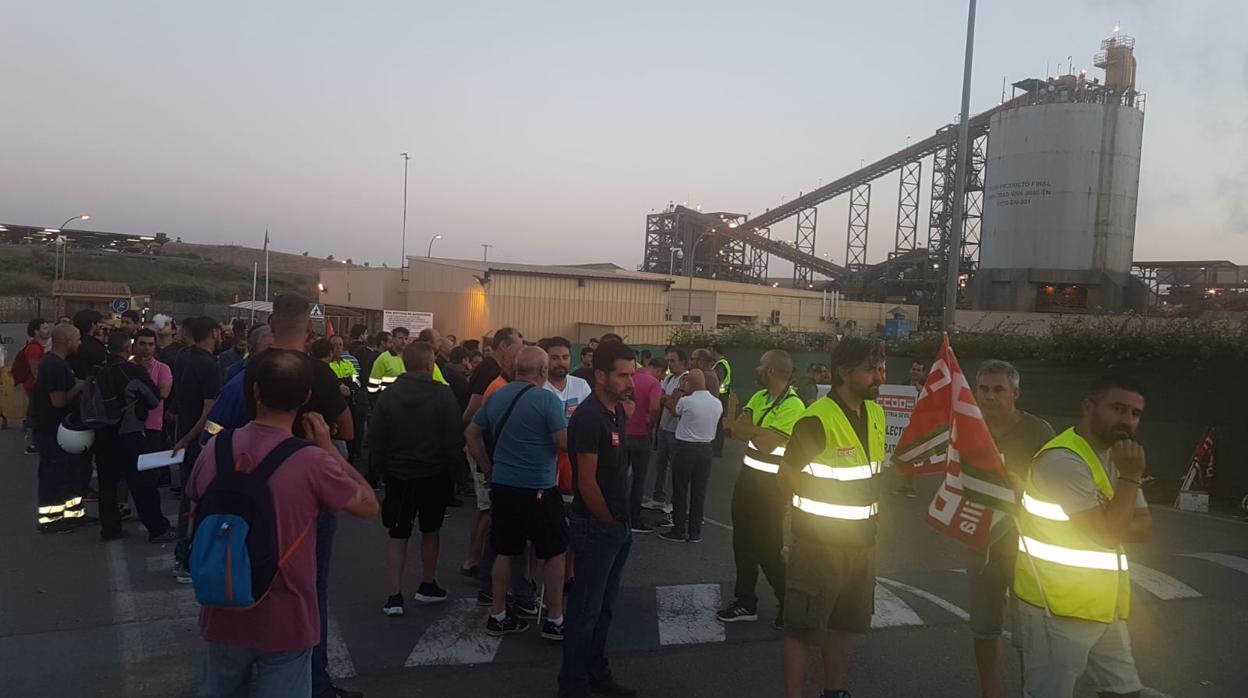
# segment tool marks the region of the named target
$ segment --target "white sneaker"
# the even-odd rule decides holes
[[[655,500],[651,498],[646,498],[642,504],[642,508],[649,510],[663,512],[661,513],[670,514],[672,510],[671,504]]]

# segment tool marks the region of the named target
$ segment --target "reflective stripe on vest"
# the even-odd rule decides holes
[[[1015,568],[1014,592],[1018,598],[1036,606],[1046,607],[1053,615],[1106,623],[1128,618],[1130,593],[1127,557],[1121,546],[1107,547],[1098,543],[1078,528],[1060,503],[1045,500],[1036,490],[1033,479],[1029,477],[1019,513],[1019,555]],[[1103,465],[1091,446],[1071,428],[1047,442],[1037,455],[1037,459],[1047,450],[1064,449],[1076,454],[1089,470],[1092,479],[1103,498],[1113,499],[1114,490]]]
[[[863,445],[838,403],[828,397],[817,401],[806,410],[803,417],[816,416],[824,427],[825,440],[824,449],[801,470],[792,505],[800,511],[818,518],[825,525],[840,520],[839,526],[860,526],[878,513],[878,489],[873,479],[878,476],[884,455],[884,412],[876,403],[868,401],[863,403],[867,421],[868,443]]]
[[[722,358],[715,362],[714,366],[723,365],[725,370],[725,377],[720,386],[718,391],[720,395],[727,395],[730,391],[732,379],[732,371],[730,363],[725,359]]]
[[[760,471],[774,474],[779,472],[779,465],[782,461],[785,453],[785,446],[778,446],[772,450],[770,454],[763,454],[751,439],[747,445],[747,449],[743,461],[746,466]],[[767,457],[767,461],[760,459]]]

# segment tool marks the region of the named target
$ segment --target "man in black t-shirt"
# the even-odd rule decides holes
[[[620,696],[636,694],[616,682],[608,667],[605,648],[622,570],[630,551],[632,539],[629,521],[629,473],[624,445],[626,422],[623,401],[632,396],[635,367],[633,351],[621,342],[603,342],[594,353],[594,394],[576,409],[568,425],[568,452],[572,467],[574,495],[570,527],[575,582],[567,599],[562,666],[559,675],[559,696],[582,696],[592,692]]]
[[[66,359],[77,350],[81,342],[81,333],[73,325],[57,325],[52,329],[51,348],[40,361],[37,377],[31,397],[29,417],[39,456],[38,479],[38,531],[43,532],[67,532],[74,529],[84,513],[74,460],[58,443],[57,432],[62,421],[72,410],[72,405],[84,386],[84,382],[76,378]]]

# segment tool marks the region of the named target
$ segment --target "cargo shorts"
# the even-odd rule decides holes
[[[786,589],[784,607],[785,635],[812,644],[820,644],[830,631],[863,634],[870,628],[874,607],[875,572],[874,561],[874,547],[833,547],[799,539],[791,545],[786,576]]]

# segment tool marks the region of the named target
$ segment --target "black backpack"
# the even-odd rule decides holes
[[[304,540],[315,522],[310,523],[286,551],[279,550],[273,497],[267,483],[278,467],[296,452],[314,444],[296,437],[289,437],[271,450],[251,473],[236,470],[232,444],[233,430],[226,430],[217,435],[215,445],[216,475],[197,502],[189,564],[197,599],[202,605],[222,608],[247,609],[259,603],[269,590],[282,565]]]

